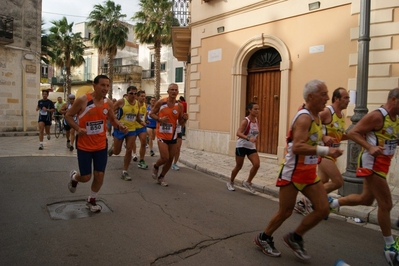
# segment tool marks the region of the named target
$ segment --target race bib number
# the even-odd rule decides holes
[[[395,152],[397,146],[398,140],[385,140],[384,144],[384,148],[383,153],[385,155],[393,155]]]
[[[164,123],[162,124],[160,124],[159,131],[162,133],[173,133],[173,128],[172,124]]]
[[[136,114],[128,113],[125,115],[125,120],[129,122],[134,122],[136,117]]]
[[[47,115],[47,111],[41,110],[40,111],[40,115]]]
[[[95,121],[87,122],[86,125],[86,129],[87,135],[90,135],[99,134],[103,132],[104,132],[104,121],[100,120],[101,121]]]
[[[317,164],[318,160],[318,156],[316,155],[308,155],[310,156],[305,156],[304,160],[304,164]]]

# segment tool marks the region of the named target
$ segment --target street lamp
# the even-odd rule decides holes
[[[370,29],[370,0],[360,0],[360,22],[358,44],[358,55],[357,74],[356,93],[356,106],[354,110],[354,114],[351,119],[352,123],[348,129],[348,131],[352,129],[357,122],[368,112],[367,105],[368,79],[369,55]],[[351,194],[360,194],[362,191],[362,186],[363,180],[360,178],[356,178],[357,158],[361,149],[360,145],[351,140],[348,140],[347,153],[347,165],[346,172],[343,173],[344,185],[339,190],[339,194],[345,196]]]

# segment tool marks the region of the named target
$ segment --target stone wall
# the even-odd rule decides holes
[[[13,38],[11,43],[4,43],[0,44],[0,132],[9,131],[32,131],[37,130],[37,113],[35,109],[39,98],[40,74],[40,56],[41,44],[40,40],[41,30],[41,0],[30,0],[28,1],[7,1],[2,7],[0,14],[1,15],[13,18]]]

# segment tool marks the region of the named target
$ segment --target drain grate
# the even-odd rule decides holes
[[[92,212],[86,208],[86,200],[77,200],[79,201],[74,201],[58,202],[47,205],[47,209],[50,215],[51,219],[58,220],[67,220],[90,217],[97,214]],[[110,208],[101,200],[97,200],[96,203],[102,207],[101,213],[108,213],[112,212]]]

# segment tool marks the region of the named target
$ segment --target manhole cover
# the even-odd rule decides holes
[[[74,201],[60,202],[49,204],[47,206],[51,219],[60,220],[68,220],[73,219],[90,217],[98,214],[92,212],[86,208],[86,200],[80,200],[78,201]],[[97,204],[102,207],[101,213],[108,213],[112,212],[108,206],[101,200],[96,200]]]

